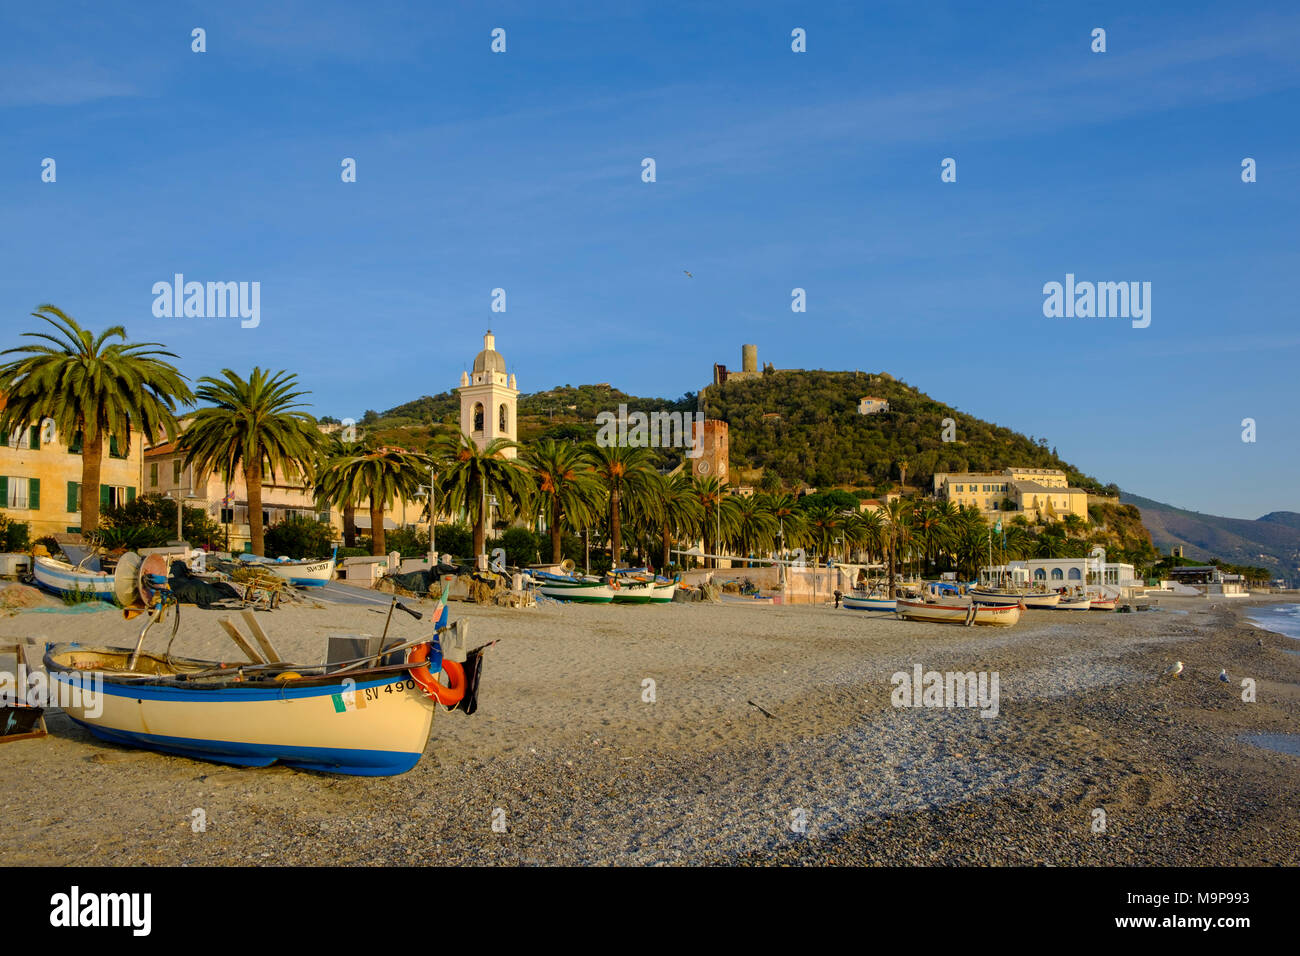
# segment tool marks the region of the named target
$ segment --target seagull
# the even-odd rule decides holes
[[[1173,665],[1164,672],[1166,676],[1177,677],[1184,670],[1184,664],[1180,661],[1176,661]]]
[[[683,270],[686,276],[689,277],[693,278],[693,274],[687,270]]]
[[[1226,683],[1230,681],[1225,668],[1220,671],[1219,680]]]

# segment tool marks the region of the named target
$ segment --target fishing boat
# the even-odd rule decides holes
[[[279,576],[284,578],[297,587],[322,587],[333,579],[336,566],[336,558],[295,560],[285,559],[274,560],[266,559],[254,559],[250,556],[241,556],[246,563],[252,563],[264,568]]]
[[[1019,603],[1000,605],[981,604],[951,601],[929,602],[898,599],[897,612],[900,619],[939,623],[947,623],[965,625],[1013,626],[1019,621],[1022,609]]]
[[[842,604],[845,609],[859,611],[881,611],[892,612],[897,610],[897,600],[886,597],[882,592],[869,592],[864,589],[857,589],[852,593],[843,595]]]
[[[655,604],[670,603],[676,590],[678,579],[669,580],[656,577],[646,569],[620,569],[610,573],[608,581],[614,604]]]
[[[1061,595],[1055,592],[1042,592],[1026,591],[1009,588],[983,587],[972,587],[968,594],[975,603],[994,605],[1013,603],[1022,603],[1026,609],[1051,609],[1056,607],[1061,599]]]
[[[540,571],[532,571],[530,575],[534,587],[544,596],[565,601],[606,604],[612,602],[614,598],[613,590],[603,581],[581,579],[571,575],[563,575]]]
[[[1090,610],[1115,611],[1118,603],[1118,597],[1110,596],[1112,597],[1094,596],[1090,598]]]
[[[109,572],[90,570],[48,557],[39,556],[34,558],[31,571],[35,584],[41,588],[58,596],[77,595],[89,595],[104,601],[114,602],[114,575]]]
[[[478,650],[464,666],[443,654],[439,633],[455,629],[438,627],[433,636],[385,647],[381,637],[366,658],[333,663],[300,665],[281,661],[249,611],[247,617],[263,653],[231,626],[227,630],[248,659],[238,662],[203,660],[172,656],[170,641],[162,654],[141,651],[147,630],[167,614],[166,580],[148,576],[141,571],[142,589],[165,595],[148,608],[148,619],[134,648],[59,643],[46,645],[44,665],[65,714],[96,737],[109,742],[234,765],[260,767],[279,762],[296,768],[363,776],[395,775],[413,769],[427,745],[436,702],[452,708],[468,700],[467,713],[473,713],[478,684]],[[394,597],[394,606],[418,618],[419,613],[404,607]],[[439,625],[446,622],[446,590]],[[446,686],[435,678],[439,672],[446,674]],[[463,635],[458,635],[457,646],[463,651]],[[127,609],[141,613],[143,603]]]
[[[1086,596],[1063,596],[1056,606],[1055,610],[1080,611],[1086,611],[1091,609],[1092,601]]]

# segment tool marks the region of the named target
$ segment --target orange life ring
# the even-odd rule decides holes
[[[407,660],[412,678],[423,689],[426,695],[435,699],[444,706],[451,707],[457,704],[463,699],[467,686],[467,682],[463,667],[459,663],[443,658],[441,665],[442,669],[447,675],[449,686],[442,685],[431,671],[427,663],[432,646],[427,642],[410,649]]]

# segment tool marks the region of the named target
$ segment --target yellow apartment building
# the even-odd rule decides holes
[[[80,435],[73,435],[70,441],[57,433],[53,421],[47,420],[9,435],[0,446],[0,510],[11,520],[29,524],[31,539],[57,533],[78,533],[81,529],[81,500],[82,454]],[[127,448],[120,448],[117,439],[111,439],[101,467],[100,510],[132,501],[139,492],[143,466],[142,441],[137,435]]]

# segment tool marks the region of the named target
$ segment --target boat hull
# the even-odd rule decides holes
[[[35,582],[42,589],[59,596],[65,596],[79,592],[83,594],[89,593],[98,599],[111,602],[115,601],[113,575],[107,573],[78,571],[71,565],[45,557],[38,557],[33,560],[32,572]]]
[[[1055,610],[1072,611],[1086,611],[1091,609],[1092,601],[1086,599],[1084,600],[1062,601],[1056,606]]]
[[[883,612],[893,612],[897,610],[897,600],[882,598],[864,598],[845,595],[842,599],[843,607],[848,610]]]
[[[944,623],[964,625],[968,623],[986,626],[1012,626],[1019,622],[1021,611],[1019,604],[999,605],[931,604],[899,600],[897,613],[902,619],[936,623]]]
[[[1059,605],[1060,599],[1060,594],[1054,592],[1050,593],[1003,593],[973,589],[969,592],[972,600],[977,603],[988,605],[1003,605],[1017,602],[1023,604],[1026,609],[1051,609]]]
[[[308,563],[276,563],[270,562],[257,565],[269,570],[298,587],[322,587],[333,579],[335,568],[335,560],[330,560]]]
[[[613,593],[609,587],[603,584],[595,585],[580,584],[576,585],[544,584],[537,584],[538,591],[544,596],[559,600],[586,603],[607,604],[612,602],[614,597]]]
[[[676,589],[676,582],[663,583],[655,582],[642,583],[638,582],[633,584],[621,584],[619,588],[612,589],[612,599],[615,604],[654,604],[671,603]]]
[[[46,664],[52,680],[68,685],[87,674],[105,674],[101,692],[93,702],[86,694],[65,693],[64,709],[68,716],[101,740],[193,758],[251,767],[266,766],[277,762],[302,769],[363,776],[383,776],[404,773],[415,767],[428,742],[435,707],[405,671],[350,683],[338,681],[297,688],[292,681],[276,686],[183,687],[114,681],[110,673],[55,668],[47,655]]]

